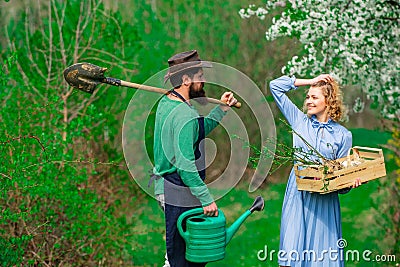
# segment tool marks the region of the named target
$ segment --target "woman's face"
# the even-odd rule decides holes
[[[310,87],[310,88],[307,94],[305,102],[307,109],[307,113],[309,116],[313,115],[317,115],[316,116],[319,121],[326,121],[327,119],[327,112],[326,114],[327,105],[325,100],[325,96],[323,95],[322,90],[320,87]]]

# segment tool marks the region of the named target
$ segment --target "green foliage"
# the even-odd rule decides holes
[[[115,176],[121,175],[120,171],[107,168],[95,163],[86,164],[73,161],[77,158],[86,156],[69,147],[70,143],[79,140],[90,142],[93,137],[82,135],[85,125],[89,126],[98,115],[94,107],[87,110],[88,117],[77,118],[72,129],[68,124],[66,128],[70,134],[64,142],[59,132],[65,127],[61,124],[56,125],[59,120],[53,120],[53,124],[37,129],[40,120],[48,121],[58,110],[58,105],[52,105],[42,109],[29,107],[29,103],[20,103],[24,99],[20,94],[24,92],[14,87],[7,95],[7,102],[1,110],[0,117],[6,127],[2,127],[0,134],[3,138],[0,149],[2,163],[0,167],[2,194],[0,201],[3,208],[1,213],[0,222],[1,229],[0,236],[1,240],[0,253],[3,266],[38,264],[45,262],[58,264],[67,262],[80,265],[111,254],[116,257],[123,257],[118,253],[121,243],[117,237],[129,225],[115,224],[123,215],[114,216],[119,204],[101,196],[100,188],[92,188],[97,184],[94,180],[112,170]],[[19,73],[10,68],[7,77],[13,77],[14,83]],[[1,87],[2,93],[13,86]],[[28,107],[24,109],[20,105]]]
[[[28,241],[32,238],[28,235],[22,235],[19,237],[14,237],[7,240],[0,236],[0,245],[2,249],[1,252],[0,257],[0,261],[2,264],[2,266],[13,266],[20,263],[21,259],[24,254],[24,250],[27,245]]]
[[[130,25],[118,22],[120,15],[105,10],[100,1],[69,1],[64,3],[54,2],[49,6],[50,14],[33,9],[8,24],[8,36],[13,36],[7,51],[2,51],[4,60],[0,74],[0,94],[2,101],[0,120],[2,124],[0,131],[0,156],[2,163],[0,167],[1,193],[0,204],[2,208],[0,215],[0,261],[4,266],[23,265],[56,265],[65,264],[79,266],[101,263],[111,265],[131,257],[132,249],[120,249],[129,244],[134,246],[134,240],[119,238],[128,232],[133,222],[127,222],[126,215],[118,210],[127,203],[134,208],[135,203],[125,200],[127,193],[134,194],[136,190],[124,168],[120,149],[113,144],[118,138],[121,116],[124,108],[116,98],[98,99],[100,93],[90,96],[66,86],[61,73],[67,65],[77,61],[89,61],[109,67],[115,65],[114,72],[118,75],[131,72],[126,67],[134,63],[135,54],[140,47],[136,30]],[[117,58],[130,58],[123,68],[118,65]],[[42,18],[36,24],[28,24],[36,15]],[[122,30],[131,34],[123,38]]]

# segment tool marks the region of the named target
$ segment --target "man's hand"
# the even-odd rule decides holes
[[[227,104],[229,106],[224,106],[222,105],[220,106],[223,111],[225,111],[229,110],[230,106],[235,105],[238,101],[234,96],[232,92],[225,92],[221,97],[221,102],[223,102]]]
[[[203,207],[203,211],[206,216],[218,216],[218,208],[215,202],[211,203],[210,205]]]

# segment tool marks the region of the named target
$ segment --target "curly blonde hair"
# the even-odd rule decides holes
[[[311,85],[311,87],[317,88],[321,88],[323,94],[327,105],[327,109],[328,115],[333,121],[338,122],[343,119],[346,113],[346,109],[343,103],[342,91],[339,87],[338,83],[336,81],[330,82],[320,81]],[[307,109],[306,102],[305,101],[303,108],[305,112]]]

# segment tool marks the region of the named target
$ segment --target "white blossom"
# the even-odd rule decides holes
[[[358,97],[357,97],[354,102],[353,107],[353,111],[356,113],[360,113],[364,110],[365,104],[365,102],[360,99],[362,98]]]
[[[349,1],[329,0],[325,1],[315,0],[288,0],[282,12],[279,16],[272,18],[272,23],[266,31],[265,37],[269,41],[285,36],[298,38],[304,48],[301,58],[295,55],[282,69],[283,73],[301,76],[310,75],[316,75],[328,71],[340,77],[343,85],[354,85],[363,89],[366,96],[380,105],[382,114],[387,118],[392,118],[400,119],[399,83],[400,61],[400,27],[398,27],[400,19],[400,10],[394,1],[374,0],[359,0]],[[241,18],[256,16],[262,19],[276,7],[282,7],[282,1],[271,0],[263,7],[249,6],[249,8],[240,10]],[[360,110],[361,102],[357,102],[356,110]]]

